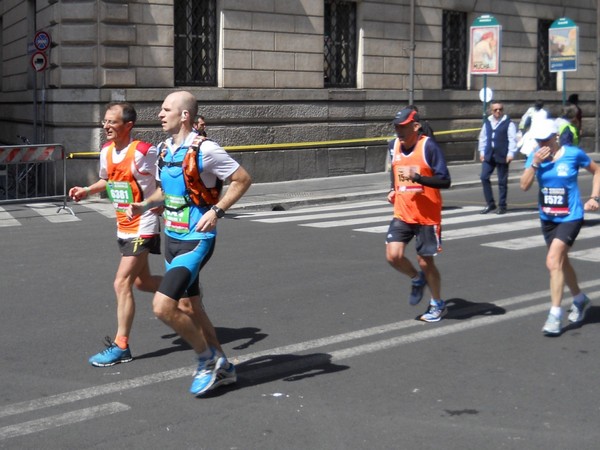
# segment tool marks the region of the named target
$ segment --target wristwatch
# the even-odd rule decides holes
[[[589,197],[594,200],[598,203],[600,204],[600,197],[596,196],[591,196],[593,197]]]
[[[225,214],[225,211],[217,206],[218,205],[214,205],[210,208],[216,213],[217,218],[223,218]]]

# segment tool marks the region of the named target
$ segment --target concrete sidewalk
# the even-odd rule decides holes
[[[349,200],[384,199],[390,187],[390,172],[377,172],[379,173],[342,176],[335,177],[278,182],[253,184],[248,191],[237,204],[232,207],[230,211],[241,210],[261,210],[286,209],[313,204],[325,204]],[[476,162],[467,164],[449,165],[449,169],[452,179],[452,189],[476,186],[480,186],[480,175],[481,165]],[[517,159],[511,163],[509,183],[518,182],[525,163],[525,159]]]

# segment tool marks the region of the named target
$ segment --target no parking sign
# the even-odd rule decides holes
[[[38,31],[35,35],[33,42],[34,47],[38,50],[32,54],[31,64],[36,72],[43,72],[47,68],[48,64],[48,57],[45,51],[50,48],[51,44],[51,38],[48,32],[42,31]]]
[[[50,47],[51,43],[51,39],[49,33],[48,33],[44,31],[40,31],[38,32],[37,32],[34,38],[34,45],[37,50],[43,52],[47,50]]]

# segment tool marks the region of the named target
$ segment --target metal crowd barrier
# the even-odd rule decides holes
[[[63,202],[62,206],[58,208],[58,212],[64,209],[74,215],[72,209],[67,206],[66,165],[65,149],[62,144],[28,144],[13,146],[0,146],[0,204],[19,203],[28,201],[51,200],[59,200]]]

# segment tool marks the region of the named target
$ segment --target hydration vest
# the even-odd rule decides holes
[[[200,176],[200,171],[197,163],[200,145],[208,138],[198,135],[194,139],[188,148],[182,162],[167,162],[164,160],[167,150],[165,149],[161,150],[158,163],[159,169],[163,167],[181,167],[185,184],[186,192],[185,199],[188,204],[183,206],[179,209],[182,209],[189,205],[193,205],[202,207],[215,205],[218,201],[222,190],[223,184],[222,180],[217,179],[216,186],[211,188],[206,187]]]

